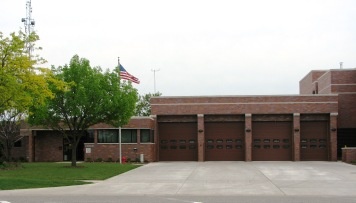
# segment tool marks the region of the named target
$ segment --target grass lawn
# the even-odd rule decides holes
[[[138,167],[138,165],[125,164],[121,165],[117,163],[77,163],[78,167],[74,168],[70,167],[70,163],[22,163],[22,165],[16,169],[6,170],[0,170],[0,190],[20,189],[64,186],[88,184],[89,183],[80,180],[103,180],[125,172]]]

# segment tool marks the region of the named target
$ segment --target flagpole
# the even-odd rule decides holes
[[[119,127],[119,154],[120,164],[122,164],[122,152],[121,139],[122,135],[121,137],[121,127]]]
[[[122,142],[121,137],[122,139],[121,132],[121,126],[119,126],[119,156],[120,164],[122,164],[122,146],[121,144]],[[118,70],[120,75],[120,57],[118,57]]]

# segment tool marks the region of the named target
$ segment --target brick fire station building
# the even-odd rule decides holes
[[[143,154],[146,161],[272,161],[307,161],[311,160],[324,161],[335,161],[341,157],[341,148],[345,146],[356,147],[356,69],[334,69],[330,70],[314,70],[307,74],[300,82],[300,95],[238,96],[200,96],[178,97],[155,97],[151,99],[151,117],[133,117],[127,125],[122,127],[122,151],[124,156],[133,160]],[[15,149],[16,155],[25,157],[30,161],[57,161],[70,160],[70,147],[61,136],[50,130],[29,128],[23,128],[21,132],[24,137]],[[78,160],[119,160],[118,128],[103,124],[97,124],[89,129],[86,137],[81,140],[78,149]]]

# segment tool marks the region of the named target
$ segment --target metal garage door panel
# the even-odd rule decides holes
[[[253,122],[252,131],[252,137],[253,135],[252,144],[252,161],[288,161],[292,160],[292,130],[293,122]]]
[[[159,161],[197,161],[198,159],[197,152],[198,154],[197,145],[197,123],[159,123]]]
[[[301,140],[300,138],[301,147],[300,145],[301,156],[301,160],[304,161],[324,161],[328,160],[328,142],[327,138],[328,128],[328,122],[324,121],[302,121],[301,123],[300,134]]]
[[[205,161],[243,161],[245,155],[244,150],[245,152],[244,141],[244,122],[208,122],[204,124],[205,130]]]

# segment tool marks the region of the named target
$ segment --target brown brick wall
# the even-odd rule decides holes
[[[356,93],[356,82],[355,84],[351,84],[337,85],[331,85],[331,91],[334,93]]]
[[[252,127],[252,115],[250,114],[245,114],[245,161],[252,161]]]
[[[338,99],[337,95],[332,95],[318,96],[313,95],[309,96],[262,96],[240,97],[184,97],[180,98],[174,97],[168,97],[152,98],[151,101],[152,113],[156,115],[181,115],[204,114],[243,114],[247,113],[258,114],[272,114],[295,113],[295,112],[302,113],[324,113],[337,112],[338,107],[337,103]]]
[[[300,161],[300,127],[300,114],[298,113],[294,113],[293,116],[293,150],[293,160],[296,161]]]
[[[330,137],[330,142],[329,159],[331,161],[337,161],[337,118],[338,114],[336,113],[332,113],[330,116],[330,121],[329,125],[330,131],[329,129]]]
[[[114,161],[119,161],[119,144],[92,144],[86,143],[84,148],[91,148],[91,153],[85,153],[85,159],[86,161],[89,157],[92,161],[98,160],[96,159],[100,158],[104,161],[106,161],[110,158]],[[122,157],[130,158],[133,162],[136,158],[140,158],[140,154],[144,154],[144,160],[151,162],[156,161],[155,152],[155,144],[151,143],[149,144],[122,144]],[[134,151],[134,148],[137,148],[137,152]]]
[[[23,137],[21,140],[21,147],[14,147],[12,150],[12,157],[16,159],[22,158],[27,160],[28,158],[27,152],[28,148],[28,137]]]
[[[141,129],[146,128],[153,129],[154,127],[154,121],[152,118],[148,117],[132,117],[129,122],[129,123],[123,126],[122,128],[139,128]],[[96,129],[113,128],[119,128],[108,124],[102,123],[98,123],[100,124],[96,124],[90,127],[90,129]]]
[[[356,84],[356,69],[341,69],[337,70],[331,70],[332,74],[332,84]]]
[[[200,114],[199,114],[197,119],[197,123],[198,127],[197,126],[198,132],[198,161],[204,161],[205,159],[205,138],[204,115]]]
[[[59,134],[57,134],[51,131],[46,131],[46,133],[41,133],[34,136],[35,144],[34,143],[35,149],[34,160],[37,162],[58,161],[63,161],[63,136]]]
[[[356,160],[356,148],[342,148],[342,161],[348,163],[355,162]]]
[[[356,93],[352,94],[339,94],[339,107],[338,114],[339,112],[338,121],[338,128],[356,128]]]

